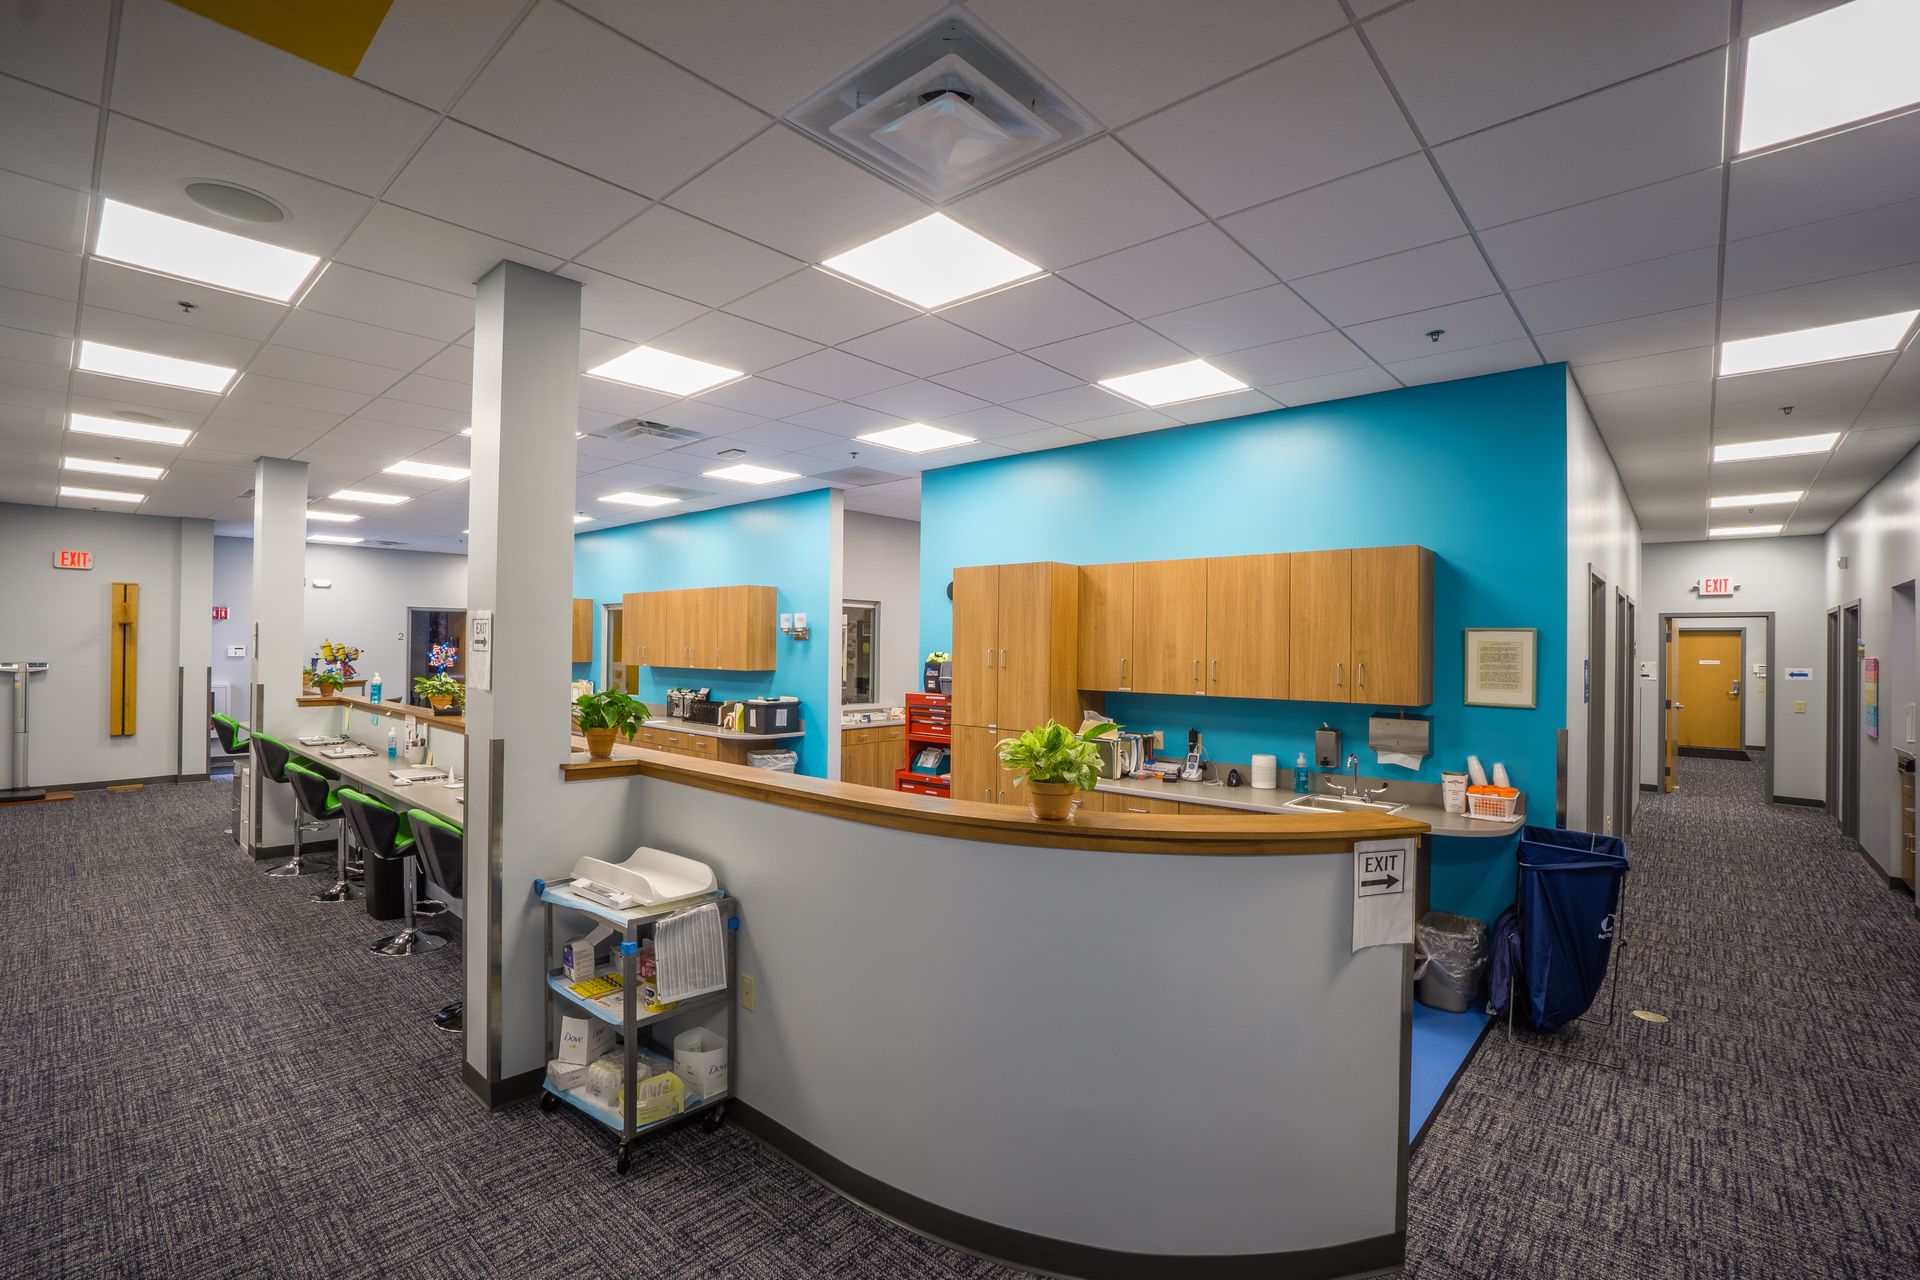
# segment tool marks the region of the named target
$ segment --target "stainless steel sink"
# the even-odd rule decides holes
[[[1407,805],[1386,802],[1319,794],[1312,794],[1299,797],[1283,805],[1284,809],[1303,812],[1335,812],[1368,811],[1389,814],[1400,812]]]

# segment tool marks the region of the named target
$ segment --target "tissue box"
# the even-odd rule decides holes
[[[691,1093],[702,1099],[709,1099],[726,1093],[728,1088],[728,1046],[726,1038],[716,1031],[703,1027],[695,1027],[679,1033],[674,1037],[674,1072],[684,1082]]]
[[[570,981],[580,981],[593,978],[597,973],[593,939],[588,936],[569,940],[563,948],[563,967],[566,978]]]
[[[615,1033],[611,1027],[593,1018],[568,1016],[562,1018],[558,1057],[562,1062],[584,1066],[609,1051],[615,1042]]]

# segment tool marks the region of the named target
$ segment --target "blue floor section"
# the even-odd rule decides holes
[[[1472,1051],[1489,1019],[1482,1004],[1458,1014],[1434,1009],[1416,1000],[1413,1005],[1411,1052],[1411,1077],[1408,1140],[1412,1141],[1418,1135]]]

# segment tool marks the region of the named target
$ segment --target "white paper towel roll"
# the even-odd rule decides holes
[[[1270,754],[1254,754],[1251,759],[1251,771],[1250,786],[1255,789],[1277,789],[1277,757]]]

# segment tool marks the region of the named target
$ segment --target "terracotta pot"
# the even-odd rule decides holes
[[[586,729],[584,732],[588,745],[590,757],[594,759],[607,759],[611,758],[617,732],[612,727]]]
[[[1029,781],[1025,784],[1029,794],[1030,810],[1037,819],[1063,821],[1070,820],[1078,798],[1078,788],[1067,782],[1035,782]]]
[[[429,698],[429,702],[436,712],[444,711],[452,706],[452,696],[448,694],[431,694]]]

